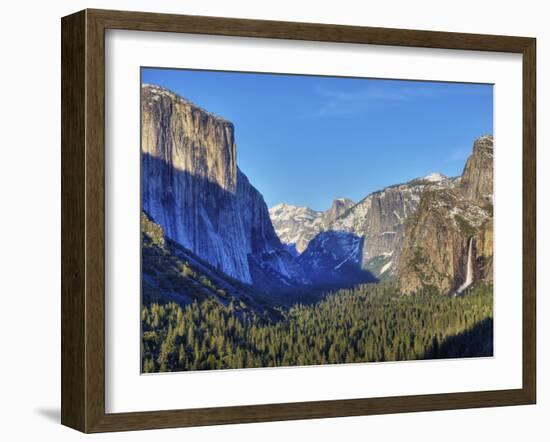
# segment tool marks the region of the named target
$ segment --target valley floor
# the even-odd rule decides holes
[[[413,296],[398,296],[394,287],[382,284],[361,286],[330,293],[319,302],[309,305],[298,304],[282,310],[278,321],[231,303],[226,306],[211,299],[196,301],[183,307],[176,303],[152,303],[142,308],[142,368],[145,373],[180,371],[374,362],[445,358],[484,357],[493,355],[493,302],[492,285],[478,284],[461,297],[451,297],[431,292],[420,293]]]

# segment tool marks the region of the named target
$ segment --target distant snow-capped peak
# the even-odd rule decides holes
[[[433,172],[427,175],[428,176],[423,177],[423,180],[431,182],[439,182],[447,180],[448,178],[444,175],[438,172]]]
[[[326,229],[329,223],[335,219],[346,210],[354,204],[352,200],[345,198],[337,198],[333,202],[330,208],[325,211],[317,211],[304,206],[299,206],[283,203],[278,204],[270,208],[269,212],[272,223],[279,237],[284,244],[294,247],[298,253],[302,253],[313,238],[320,232]]]
[[[269,213],[272,220],[272,222],[276,220],[288,220],[296,218],[312,221],[318,217],[322,215],[322,212],[318,212],[304,206],[298,206],[282,203],[281,203],[269,209]]]

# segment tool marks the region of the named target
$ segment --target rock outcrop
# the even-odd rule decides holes
[[[335,220],[342,215],[354,205],[353,201],[347,198],[339,198],[334,200],[330,208],[323,214],[324,222],[329,223]]]
[[[492,203],[493,199],[493,136],[482,136],[475,141],[472,154],[467,161],[462,175],[460,189],[465,198],[481,204],[486,203]]]
[[[237,167],[234,128],[232,123],[201,108],[165,89],[150,85],[143,85],[142,91],[142,208],[163,228],[166,235],[226,274],[245,283],[255,283],[254,278],[262,278],[265,272],[269,272],[269,277],[287,284],[289,280],[300,280],[290,256],[283,247],[272,226],[267,207],[261,194],[251,185],[246,177]]]
[[[282,203],[274,206],[268,210],[274,227],[280,239],[294,256],[298,255],[306,249],[309,243],[318,233],[324,229],[323,220],[323,212],[313,210],[307,207],[296,206]]]
[[[457,182],[456,186],[444,189],[427,189],[422,194],[418,209],[407,221],[405,231],[404,242],[397,270],[398,282],[402,292],[412,293],[429,288],[445,293],[454,293],[459,288],[463,287],[467,279],[468,257],[471,242],[473,257],[473,281],[492,280],[493,246],[492,242],[493,226],[492,202],[493,158],[493,137],[485,136],[475,141],[472,154],[467,161],[463,176]]]

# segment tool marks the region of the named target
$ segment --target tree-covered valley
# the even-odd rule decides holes
[[[322,301],[308,305],[298,304],[281,311],[281,319],[273,320],[253,312],[240,309],[232,302],[226,307],[213,300],[196,301],[183,307],[175,302],[143,306],[141,316],[143,336],[142,349],[144,372],[221,369],[393,361],[441,358],[492,356],[492,286],[481,284],[471,289],[465,296],[447,297],[430,291],[412,296],[395,295],[395,286],[370,284],[328,294]]]

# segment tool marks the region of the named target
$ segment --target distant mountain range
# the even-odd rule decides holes
[[[307,247],[310,241],[320,232],[326,230],[332,221],[333,221],[354,205],[352,200],[344,198],[340,198],[333,201],[331,208],[323,212],[319,211],[315,211],[307,207],[300,207],[282,203],[275,206],[269,209],[270,217],[276,232],[280,239],[289,249],[295,255],[302,253]]]
[[[265,305],[265,299],[287,297],[311,287],[342,287],[364,282],[392,280],[404,294],[428,288],[449,294],[463,286],[469,275],[472,282],[492,279],[492,182],[493,138],[485,135],[476,141],[461,177],[449,178],[437,173],[373,192],[357,203],[345,198],[336,199],[329,210],[322,212],[283,203],[268,209],[261,194],[238,168],[236,162],[236,145],[232,123],[201,108],[165,89],[152,85],[142,85],[142,210],[148,226],[157,226],[170,247],[162,249],[161,256],[176,255],[177,261],[193,268],[195,280],[200,282],[200,273],[208,274],[216,289],[201,292],[216,297],[219,290],[237,293],[244,305]],[[143,279],[152,293],[163,293],[163,283],[158,265],[143,268]],[[164,289],[169,298],[178,297],[178,289]],[[143,250],[150,250],[150,236],[145,234]],[[179,301],[188,303],[191,298],[185,293]],[[172,277],[186,282],[187,276],[180,274]]]
[[[269,210],[278,237],[290,248],[295,247],[298,252],[307,252],[299,259],[310,267],[327,269],[337,267],[340,257],[350,257],[350,261],[355,262],[362,268],[370,270],[377,278],[385,274],[393,274],[398,260],[404,236],[404,228],[407,217],[416,210],[422,192],[427,188],[445,188],[453,186],[455,181],[436,172],[427,176],[404,184],[394,185],[368,195],[357,204],[348,199],[337,199],[327,212],[316,212],[306,207],[297,207],[280,203]],[[344,238],[346,234],[352,236],[357,240],[339,241],[337,246],[334,242],[322,240],[332,236]],[[341,209],[337,211],[333,210],[338,204]],[[360,239],[362,245],[358,248],[357,243]],[[329,264],[326,259],[335,261]],[[331,236],[331,232],[340,232]]]

